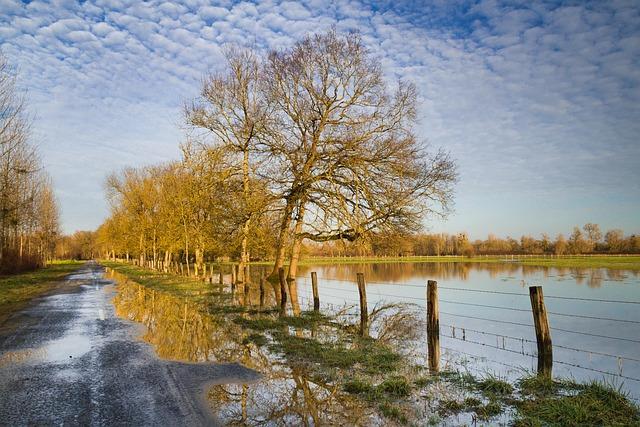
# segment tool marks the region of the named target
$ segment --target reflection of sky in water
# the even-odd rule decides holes
[[[4,363],[54,363],[59,365],[72,363],[74,359],[81,357],[91,350],[91,342],[95,337],[87,321],[96,318],[104,320],[105,316],[104,310],[96,307],[93,297],[88,293],[78,294],[61,294],[49,296],[44,303],[47,310],[67,310],[70,305],[74,304],[74,312],[79,316],[68,330],[62,335],[46,341],[34,348],[26,348],[4,353],[0,357],[0,366]],[[95,273],[77,273],[70,276],[65,280],[85,280],[96,277]]]

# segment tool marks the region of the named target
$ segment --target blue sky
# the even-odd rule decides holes
[[[420,120],[416,133],[427,143],[450,150],[459,163],[460,181],[456,188],[455,211],[446,221],[428,221],[432,231],[467,232],[476,239],[491,233],[510,235],[568,232],[575,223],[598,222],[603,229],[622,228],[627,232],[640,232],[640,1],[556,2],[354,1],[319,1],[209,2],[197,0],[178,2],[111,0],[77,2],[60,0],[53,2],[0,0],[0,47],[19,68],[21,87],[28,91],[29,107],[34,116],[33,138],[54,181],[62,209],[64,231],[96,228],[108,214],[103,189],[105,175],[122,167],[149,164],[178,157],[178,145],[183,139],[181,105],[197,95],[201,76],[222,66],[221,47],[230,42],[266,49],[286,47],[309,31],[323,31],[335,25],[339,31],[358,30],[390,79],[401,78],[415,83],[420,91]]]

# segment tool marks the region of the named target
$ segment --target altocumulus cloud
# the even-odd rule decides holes
[[[335,27],[342,31],[358,30],[391,79],[412,80],[421,92],[419,136],[431,145],[448,149],[458,159],[461,173],[456,211],[447,223],[435,223],[434,230],[467,231],[478,237],[492,230],[501,234],[565,230],[576,222],[597,221],[605,227],[623,227],[630,232],[640,230],[636,213],[640,207],[640,5],[636,1],[585,2],[562,6],[551,2],[468,2],[318,1],[210,2],[191,0],[180,2],[96,1],[23,2],[0,0],[0,46],[18,68],[35,116],[34,137],[53,176],[63,208],[64,229],[97,227],[106,213],[102,185],[106,173],[127,165],[143,165],[177,157],[182,134],[180,127],[180,105],[197,94],[202,75],[223,65],[221,50],[229,42],[265,49],[287,47],[306,33]]]

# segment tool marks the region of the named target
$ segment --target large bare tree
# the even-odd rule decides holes
[[[282,196],[283,206],[273,273],[283,266],[288,248],[290,257],[289,278],[295,278],[303,240],[326,241],[340,239],[354,240],[372,231],[388,229],[414,230],[418,228],[425,213],[444,213],[451,198],[452,185],[456,177],[454,164],[445,152],[428,153],[417,141],[412,131],[416,108],[415,86],[399,82],[394,90],[390,92],[380,67],[364,46],[358,34],[341,35],[333,31],[324,34],[309,36],[289,49],[271,52],[266,65],[266,96],[273,104],[273,128],[265,144],[270,157],[271,176],[275,194]]]

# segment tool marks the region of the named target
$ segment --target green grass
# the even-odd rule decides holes
[[[328,369],[337,368],[348,370],[349,375],[360,373],[371,375],[393,373],[398,369],[401,358],[398,354],[373,340],[353,337],[349,340],[340,340],[329,343],[322,343],[315,339],[300,337],[280,331],[274,331],[273,334],[276,339],[275,343],[270,346],[273,351],[282,354],[293,362],[317,365],[317,369]]]
[[[519,426],[606,426],[640,426],[640,410],[619,390],[610,385],[596,381],[571,387],[580,390],[573,394],[552,393],[540,395],[536,398],[527,398],[516,403],[517,415],[514,425]]]
[[[461,400],[444,399],[439,402],[438,413],[442,416],[457,414],[461,412],[474,412],[479,419],[486,421],[498,416],[508,408],[512,408],[514,415],[513,424],[520,427],[539,426],[640,426],[640,409],[623,393],[612,385],[596,381],[581,383],[566,379],[554,380],[534,375],[521,378],[513,385],[493,375],[479,379],[455,372],[444,372],[437,376],[441,380],[456,385],[461,391],[473,394]]]
[[[32,299],[64,285],[58,281],[79,268],[85,262],[77,261],[54,261],[44,268],[24,273],[0,277],[0,323],[12,312],[24,306],[28,301]]]
[[[374,263],[378,264],[389,263],[435,263],[442,262],[465,263],[504,263],[546,267],[569,268],[603,268],[633,270],[640,270],[640,255],[621,256],[611,255],[576,255],[555,257],[547,256],[548,257],[534,255],[530,256],[515,255],[512,260],[510,255],[503,256],[477,256],[473,257],[453,256],[419,256],[397,257],[341,257],[337,258],[325,257],[314,257],[301,260],[300,265],[318,265]],[[271,265],[273,261],[263,261],[250,263],[254,265]]]
[[[203,300],[208,297],[214,296],[222,298],[227,298],[228,294],[223,293],[223,286],[216,284],[207,284],[194,278],[180,276],[168,273],[164,273],[140,268],[132,265],[115,262],[101,261],[101,264],[125,276],[131,280],[148,288],[183,297],[188,296],[199,300]],[[249,309],[242,307],[230,306],[218,306],[218,310],[227,310],[235,312],[244,312]]]
[[[476,382],[476,388],[480,391],[486,394],[501,396],[509,395],[514,391],[514,387],[509,383],[504,380],[490,374],[489,376],[481,380]]]

